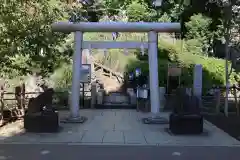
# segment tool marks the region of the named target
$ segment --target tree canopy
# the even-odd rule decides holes
[[[0,0],[0,58],[1,76],[12,77],[36,71],[40,72],[44,75],[51,73],[64,62],[70,61],[72,53],[72,46],[69,42],[72,37],[64,34],[52,32],[50,26],[53,22],[61,20],[69,20],[72,15],[77,15],[77,21],[97,21],[108,20],[137,22],[141,21],[154,22],[181,22],[182,26],[182,34],[181,38],[184,38],[185,46],[187,51],[200,56],[204,56],[222,58],[224,54],[218,49],[224,42],[224,31],[227,25],[230,27],[230,34],[231,46],[238,48],[240,42],[239,33],[240,29],[239,25],[240,15],[240,0],[229,0],[230,4],[228,8],[224,0],[163,0],[162,6],[157,8],[152,5],[152,1],[146,0],[92,0],[91,3],[84,3],[76,1],[44,0]],[[226,11],[229,11],[231,18],[230,22],[227,20]],[[98,40],[100,36],[94,35],[88,36]]]

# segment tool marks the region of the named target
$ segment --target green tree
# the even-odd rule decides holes
[[[208,17],[204,16],[201,14],[197,14],[192,16],[191,15],[190,21],[185,23],[186,27],[188,31],[186,35],[186,38],[189,39],[195,39],[193,38],[199,39],[203,39],[203,40],[208,38],[210,34],[209,28],[210,22],[211,24],[211,19]]]
[[[156,11],[152,10],[153,9],[148,8],[147,4],[143,3],[139,3],[138,1],[133,1],[132,3],[128,5],[126,9],[127,13],[128,19],[130,22],[149,21],[154,21],[154,19],[156,16]]]
[[[196,45],[196,49],[202,46],[201,49],[203,52],[204,53],[206,52],[209,47],[210,47],[209,42],[211,39],[213,35],[210,31],[210,29],[209,28],[212,21],[211,18],[204,16],[201,14],[198,14],[191,16],[190,21],[185,23],[185,25],[187,29],[186,38],[192,42],[194,39]],[[191,46],[195,46],[193,45],[191,44]],[[192,48],[191,49],[192,51]]]
[[[31,72],[33,68],[40,68],[41,71],[48,70],[46,71],[51,71],[61,58],[62,56],[58,50],[58,46],[64,41],[65,35],[57,33],[52,32],[50,25],[54,22],[65,19],[61,5],[55,3],[54,5],[47,0],[33,0],[29,1],[15,0],[0,0],[0,56],[1,61],[0,66],[2,68],[1,72],[10,73],[11,68],[20,74],[24,74],[28,72]]]

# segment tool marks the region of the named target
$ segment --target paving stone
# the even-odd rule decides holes
[[[163,144],[174,143],[174,140],[172,136],[164,134],[163,133],[159,131],[160,132],[153,132],[149,131],[151,132],[145,132],[144,135],[146,139],[146,142],[149,144]]]
[[[131,116],[131,112],[127,110],[118,110],[120,111],[116,111],[116,116],[120,116],[123,117],[127,116],[127,117]]]
[[[106,121],[108,120],[96,120],[92,121],[89,125],[84,126],[84,130],[94,130],[96,131],[101,130],[114,130],[114,122],[110,120]]]
[[[118,131],[129,130],[130,130],[134,127],[130,126],[132,125],[126,122],[119,122],[115,123],[115,125],[114,130]]]
[[[84,143],[102,143],[102,141],[106,131],[96,131],[98,132],[94,131],[86,131],[83,136],[81,142]]]
[[[147,144],[147,143],[144,136],[142,132],[136,131],[126,131],[122,132],[124,133],[125,144]]]
[[[73,132],[69,131],[68,133],[64,133],[58,134],[57,135],[53,134],[50,136],[45,136],[40,138],[39,141],[41,142],[45,142],[49,143],[53,142],[56,143],[54,142],[62,143],[60,142],[71,143],[76,143],[81,142],[81,140],[84,134],[84,132]]]
[[[103,143],[124,143],[124,136],[122,131],[109,131],[107,132],[106,132],[103,139]]]
[[[116,112],[115,111],[107,110],[102,112],[102,116],[106,117],[110,117],[108,116],[112,117],[116,116]]]
[[[10,135],[13,137],[7,137],[0,131],[0,143],[39,143],[43,142],[52,143],[50,142],[56,143],[67,142],[65,143],[98,144],[104,145],[109,144],[122,144],[129,145],[133,144],[146,145],[177,145],[208,146],[233,146],[240,145],[240,142],[231,137],[227,134],[215,126],[208,122],[204,121],[204,128],[209,132],[208,136],[197,135],[195,136],[176,136],[170,135],[164,130],[169,125],[147,125],[142,123],[141,120],[142,117],[148,117],[151,113],[145,113],[137,112],[134,110],[81,110],[81,116],[93,117],[83,124],[60,124],[63,128],[62,132],[51,134],[39,134],[29,133],[19,134],[20,132],[16,130],[16,135]],[[163,117],[167,117],[169,113],[161,113],[160,115]],[[69,113],[67,112],[60,113],[60,115],[69,115]],[[11,128],[11,124],[9,127]]]
[[[36,135],[24,134],[20,134],[22,135],[17,135],[10,137],[5,138],[3,141],[3,142],[7,143],[5,142],[10,143],[32,143],[37,142],[39,141],[39,137]]]

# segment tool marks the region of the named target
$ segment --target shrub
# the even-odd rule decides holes
[[[186,45],[185,46],[187,51],[193,54],[199,55],[203,55],[202,51],[203,45],[204,44],[197,39],[191,39],[186,41]]]
[[[106,52],[106,54],[103,53],[103,51],[99,52],[94,55],[95,60],[99,63],[110,68],[114,71],[119,72],[124,72],[125,68],[129,63],[130,60],[135,59],[136,59],[136,55],[135,57],[134,52],[136,50],[127,50],[127,55],[125,55],[124,50],[116,49],[108,49]]]
[[[209,41],[212,37],[214,32],[211,32],[210,30],[210,26],[212,22],[212,19],[208,17],[201,14],[194,14],[194,15],[190,17],[190,21],[185,23],[186,29],[187,29],[186,38],[190,41],[187,43],[189,43],[193,44],[191,45],[188,44],[188,47],[192,47],[190,49],[196,53],[193,54],[197,54],[202,53],[201,50],[203,50],[203,51],[210,47]]]
[[[57,90],[68,90],[70,88],[72,81],[72,64],[63,64],[62,66],[55,70],[53,74],[49,77],[49,80],[53,88]]]
[[[158,55],[159,83],[162,86],[166,86],[167,82],[167,67],[168,63],[177,63],[182,68],[181,83],[185,86],[191,87],[193,84],[193,73],[194,65],[197,64],[201,64],[203,67],[203,89],[209,88],[210,87],[214,84],[219,85],[224,85],[225,83],[225,60],[193,54],[187,50],[183,48],[183,50],[181,53],[181,49],[179,46],[175,45],[168,44],[163,42],[160,42],[159,46]],[[142,70],[143,74],[148,74],[149,68],[147,58],[144,60],[135,60],[131,61],[131,67],[127,69],[129,70],[127,71],[133,71],[135,67],[140,67]],[[237,75],[235,71],[233,71],[230,77],[230,83],[234,83],[239,80],[239,76]]]

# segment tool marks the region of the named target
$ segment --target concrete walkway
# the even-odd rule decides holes
[[[239,142],[208,122],[204,123],[205,134],[198,136],[175,136],[168,133],[167,130],[168,125],[150,125],[142,124],[141,119],[150,115],[149,114],[138,112],[134,110],[81,110],[81,114],[88,117],[88,121],[83,124],[60,124],[63,128],[61,132],[53,134],[41,134],[25,133],[22,127],[22,123],[19,124],[18,130],[14,129],[10,132],[6,133],[0,129],[0,143],[4,144],[8,143],[13,144],[13,143],[24,144],[39,144],[46,143],[48,144],[57,143],[89,145],[138,145],[181,146],[240,146],[240,142]],[[67,115],[67,112],[60,112],[60,116],[63,117]],[[162,113],[162,117],[168,117],[168,113]],[[10,125],[16,125],[15,123]]]

